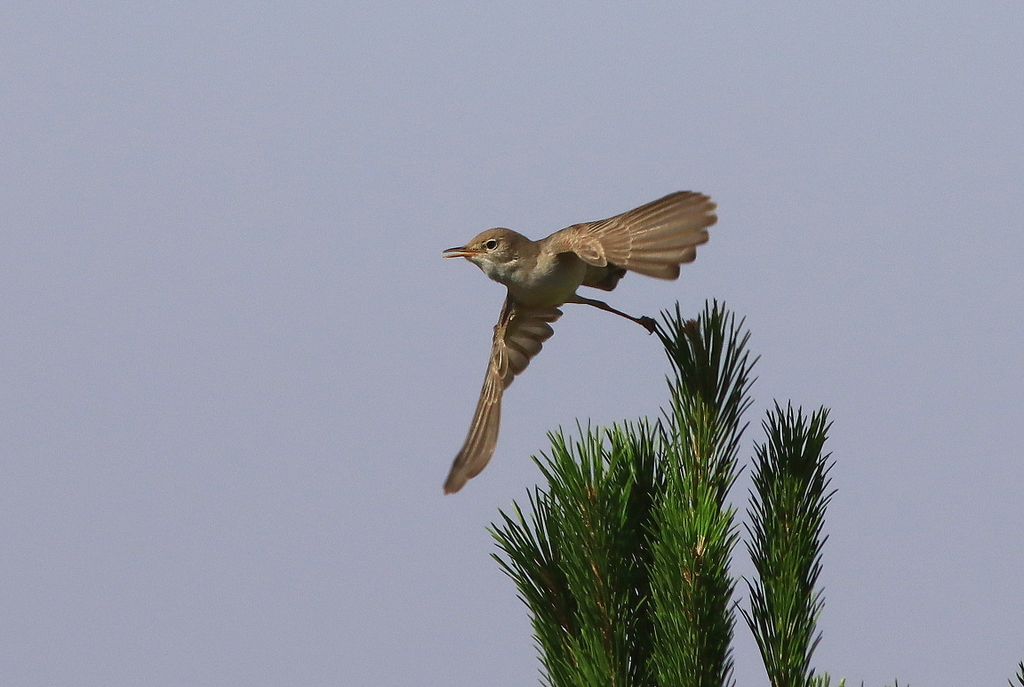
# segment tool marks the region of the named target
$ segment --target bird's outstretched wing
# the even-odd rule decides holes
[[[507,297],[494,332],[491,354],[482,390],[468,434],[463,446],[456,457],[444,485],[444,491],[449,494],[459,491],[469,479],[480,473],[488,463],[494,451],[499,432],[502,393],[528,365],[531,359],[541,351],[543,342],[553,335],[551,324],[561,318],[562,312],[556,307],[534,310],[525,310],[518,307]]]
[[[573,225],[551,235],[547,240],[547,249],[553,252],[575,252],[582,260],[595,267],[616,266],[648,276],[670,280],[679,277],[679,264],[693,261],[696,256],[696,247],[708,240],[707,228],[717,222],[716,205],[707,195],[690,191],[674,193],[619,215],[607,219]]]

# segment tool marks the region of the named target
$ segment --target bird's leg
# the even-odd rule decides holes
[[[634,317],[616,309],[601,301],[587,298],[575,294],[565,302],[590,305],[599,309],[616,314],[639,324],[645,328],[650,333],[654,333],[656,324],[655,319],[645,316],[639,317]]]

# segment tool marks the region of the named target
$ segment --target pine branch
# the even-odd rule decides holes
[[[815,624],[823,606],[822,592],[816,586],[821,569],[821,552],[826,538],[821,535],[825,512],[834,492],[828,492],[829,455],[821,452],[829,430],[828,409],[822,408],[807,418],[789,405],[785,411],[777,404],[763,425],[768,437],[767,443],[756,447],[756,462],[749,508],[750,519],[748,549],[758,574],[756,582],[748,582],[751,609],[741,611],[756,638],[772,687],[804,687],[814,684],[814,672],[809,663],[820,638]]]
[[[666,490],[655,511],[658,536],[654,541],[654,570],[652,576],[652,598],[656,641],[652,659],[660,686],[705,685],[718,687],[733,684],[731,646],[735,622],[732,598],[736,583],[729,573],[729,562],[737,540],[733,508],[726,504],[726,497],[737,476],[736,456],[743,428],[739,423],[749,404],[750,372],[754,362],[745,349],[750,334],[718,303],[707,305],[698,320],[683,321],[677,304],[675,315],[663,313],[664,324],[656,329],[674,366],[675,380],[671,385],[672,409],[662,424]]]
[[[649,536],[653,498],[661,489],[655,458],[659,438],[647,423],[617,425],[607,430],[580,430],[581,438],[571,443],[561,432],[550,435],[552,451],[536,461],[548,483],[547,492],[538,488],[530,497],[530,517],[526,517],[515,503],[513,516],[502,512],[503,525],[491,531],[508,560],[495,556],[502,568],[516,582],[520,595],[530,609],[542,659],[550,684],[560,687],[572,685],[646,685],[652,634],[648,612],[650,556]]]

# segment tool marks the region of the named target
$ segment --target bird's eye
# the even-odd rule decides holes
[[[484,247],[489,250],[492,250],[496,248],[499,242],[495,239],[489,239],[484,243]]]

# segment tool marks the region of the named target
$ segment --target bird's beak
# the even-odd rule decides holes
[[[447,258],[464,257],[471,257],[479,254],[483,251],[476,249],[470,249],[464,246],[450,248],[443,251],[443,257]]]

